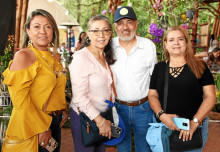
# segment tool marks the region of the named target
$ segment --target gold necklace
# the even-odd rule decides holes
[[[49,51],[42,51],[35,48],[34,48],[40,55],[42,58],[49,66],[53,71],[56,76],[57,77],[61,77],[64,71],[62,64],[58,61],[52,52],[48,50]]]

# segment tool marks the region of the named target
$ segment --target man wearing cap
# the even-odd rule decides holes
[[[149,145],[147,144],[146,137],[147,131],[149,126],[148,123],[152,123],[153,113],[148,102],[148,95],[150,79],[154,66],[157,61],[156,53],[156,49],[154,43],[149,39],[136,36],[136,31],[138,26],[137,19],[136,15],[134,11],[131,7],[120,7],[115,11],[114,18],[114,22],[115,30],[118,36],[112,40],[112,46],[116,60],[115,64],[111,66],[113,72],[116,78],[116,86],[117,96],[115,104],[119,114],[124,122],[125,128],[126,130],[125,137],[122,142],[117,145],[117,152],[132,152],[132,146],[131,131],[132,129],[134,134],[135,150],[137,152],[145,152],[150,151]]]

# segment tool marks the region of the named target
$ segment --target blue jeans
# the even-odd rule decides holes
[[[52,133],[52,137],[58,142],[58,146],[56,148],[53,152],[60,152],[61,136],[61,130],[60,126],[59,126],[62,119],[62,112],[60,115],[54,116],[56,115],[51,115],[52,117],[52,122],[50,126],[51,131]],[[39,145],[39,150],[37,151],[42,152],[48,152],[45,148],[41,148]]]
[[[146,102],[138,106],[130,107],[126,105],[123,105],[119,103],[115,102],[115,105],[117,109],[117,111],[121,117],[124,123],[126,131],[125,136],[125,137],[122,141],[122,142],[117,145],[117,152],[131,152],[132,150],[132,136],[131,132],[133,128],[134,137],[135,149],[136,152],[149,152],[150,150],[150,148],[146,140],[146,136],[149,126],[148,122],[149,123],[152,123],[153,116],[153,112],[150,106],[148,101],[146,101]]]

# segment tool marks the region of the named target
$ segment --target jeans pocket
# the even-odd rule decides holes
[[[152,111],[151,107],[150,106],[148,101],[146,101],[146,102],[140,105],[140,108],[145,111],[147,112],[151,110]]]

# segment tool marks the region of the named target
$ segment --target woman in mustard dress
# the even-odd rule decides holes
[[[51,14],[43,10],[39,9],[32,12],[28,18],[25,26],[22,49],[15,54],[13,61],[10,62],[9,67],[5,70],[3,74],[5,78],[4,82],[8,87],[13,104],[13,108],[10,120],[8,126],[2,150],[4,152],[46,152],[50,144],[52,136],[58,143],[58,147],[53,151],[60,152],[61,128],[67,119],[65,93],[66,77],[63,73],[63,66],[55,57],[53,52],[49,51],[48,46],[52,46],[52,42],[54,46],[55,51],[59,45],[59,35],[57,26],[54,19]]]

